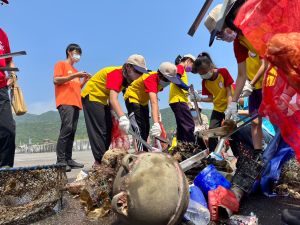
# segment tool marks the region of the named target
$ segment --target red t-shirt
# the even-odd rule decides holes
[[[115,90],[113,91],[120,92],[122,89],[122,84],[124,79],[123,75],[122,68],[118,69],[116,69],[112,71],[107,74],[106,83],[106,88],[110,90]]]
[[[178,66],[177,64],[177,74],[179,74],[181,76],[184,74],[185,70],[183,66],[179,64]]]
[[[159,80],[158,73],[153,73],[155,74],[149,74],[151,75],[147,77],[144,81],[145,92],[147,93],[154,92],[152,93],[157,93],[159,92],[158,88],[159,84]]]
[[[11,52],[10,49],[8,38],[5,32],[0,28],[0,55],[9,53]],[[0,71],[0,88],[6,87],[7,86],[6,75],[4,71]],[[5,67],[11,62],[12,58],[9,58],[5,59],[0,59],[0,67]]]

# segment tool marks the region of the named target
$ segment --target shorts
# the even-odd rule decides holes
[[[252,94],[249,97],[249,114],[251,115],[256,112],[258,112],[258,110],[261,104],[262,100],[262,89],[256,89],[258,90],[253,90]]]

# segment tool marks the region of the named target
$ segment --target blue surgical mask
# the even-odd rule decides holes
[[[201,75],[200,75],[202,79],[207,80],[211,79],[213,75],[213,72],[211,71],[205,74]]]
[[[162,88],[168,87],[167,86],[171,83],[169,82],[165,82],[167,81],[160,80],[159,83],[160,86],[161,84]]]

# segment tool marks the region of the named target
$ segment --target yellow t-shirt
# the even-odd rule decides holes
[[[219,68],[218,71],[218,75],[216,79],[212,81],[210,80],[203,80],[202,83],[202,95],[211,95],[213,96],[213,100],[214,110],[223,113],[226,109],[228,104],[228,100],[226,87],[230,87],[233,83],[234,82],[231,76],[226,68]]]
[[[188,103],[188,91],[184,90],[180,88],[175,84],[171,83],[170,86],[169,100],[169,104],[173,103],[182,102]],[[182,65],[178,65],[177,68],[177,73],[181,75],[181,79],[187,86],[188,84],[188,78],[185,70],[183,66]]]
[[[114,90],[118,92],[120,92],[122,88],[123,81],[122,66],[115,67],[113,66],[111,67],[107,67],[102,69],[95,74],[87,83],[84,89],[81,94],[82,97],[87,97],[85,96],[89,95],[89,100],[92,101],[99,102],[105,105],[108,105],[108,101],[109,95],[110,90]]]
[[[152,92],[157,93],[162,89],[159,84],[159,78],[157,72],[151,72],[148,74],[144,74],[129,85],[124,95],[124,101],[128,100],[130,103],[134,103],[139,104],[144,106],[148,104],[149,100],[149,92]]]
[[[261,60],[258,54],[254,48],[248,40],[243,36],[239,36],[238,38],[241,45],[247,48],[248,52],[248,56],[246,60],[246,68],[247,76],[249,80],[253,80],[253,79],[261,66]],[[257,81],[255,85],[255,89],[262,89],[263,77],[262,75],[258,81]]]

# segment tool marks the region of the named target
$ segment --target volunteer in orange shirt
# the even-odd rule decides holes
[[[116,113],[119,118],[119,125],[121,129],[128,133],[130,125],[129,119],[126,116],[122,109],[118,100],[118,96],[121,91],[128,87],[130,83],[140,77],[142,74],[147,73],[146,63],[144,57],[140,55],[134,54],[129,57],[123,66],[113,66],[104,68],[99,71],[88,81],[86,86],[81,95],[82,98],[84,114],[87,130],[92,151],[95,161],[94,166],[99,165],[105,152],[107,151],[111,143],[112,121],[110,109]]]
[[[173,83],[170,85],[169,104],[175,116],[177,128],[176,136],[177,134],[177,140],[183,142],[190,142],[194,143],[195,141],[194,131],[195,127],[194,121],[189,108],[188,103],[188,91],[189,89],[187,72],[191,72],[194,61],[195,61],[195,56],[188,54],[176,59],[177,70],[177,74],[178,78],[181,82],[180,84],[175,84]]]
[[[57,147],[56,151],[57,155],[57,163],[61,164],[66,166],[66,172],[71,171],[71,168],[81,168],[85,165],[75,162],[72,158],[72,149],[78,121],[79,116],[79,112],[82,108],[81,97],[81,89],[89,78],[90,76],[89,74],[83,71],[78,72],[74,66],[75,63],[79,62],[82,52],[80,46],[76,44],[69,44],[66,50],[66,55],[67,59],[64,61],[60,61],[56,63],[54,71],[54,82],[55,88],[56,106],[59,112],[61,120],[61,127],[59,137],[57,143]],[[81,82],[81,77],[83,79]]]
[[[159,67],[158,71],[152,72],[148,74],[144,74],[139,78],[133,82],[127,89],[124,95],[124,98],[128,112],[128,114],[134,113],[135,118],[138,125],[140,134],[143,140],[147,141],[149,134],[149,130],[151,136],[155,137],[159,137],[162,131],[159,122],[159,115],[158,98],[157,94],[170,84],[170,82],[179,84],[180,80],[176,77],[177,75],[177,69],[175,65],[169,62],[164,62]],[[152,117],[154,123],[150,130],[149,114],[149,110],[148,103],[150,99]],[[144,150],[147,151],[147,150],[144,146]]]
[[[236,83],[236,90],[232,102],[227,111],[228,118],[232,114],[236,115],[237,111],[237,107],[236,103],[241,93],[241,97],[245,97],[249,96],[249,111],[250,115],[258,111],[259,108],[262,101],[262,81],[267,68],[267,63],[261,59],[252,45],[245,37],[240,30],[237,29],[233,23],[235,17],[240,7],[245,1],[240,1],[235,3],[231,9],[226,15],[224,27],[222,31],[215,35],[220,39],[229,42],[234,42],[234,51],[238,66],[238,77]],[[262,152],[263,137],[262,126],[262,118],[259,117],[253,121],[252,120],[251,129],[252,137],[255,154]],[[206,19],[205,24],[208,30],[213,34],[216,23],[217,20],[221,12],[222,4],[218,5],[211,11]],[[211,36],[214,38],[214,35]]]
[[[222,122],[225,118],[225,111],[232,101],[232,88],[233,80],[231,76],[226,68],[216,68],[210,57],[208,53],[202,52],[195,61],[193,68],[193,73],[199,73],[202,79],[202,95],[207,95],[208,97],[204,98],[197,95],[197,102],[213,102],[214,108],[211,116],[210,121],[209,129],[220,127]],[[209,148],[210,152],[214,151],[216,147],[218,142],[218,138],[209,138]],[[191,95],[191,100],[195,99]]]

